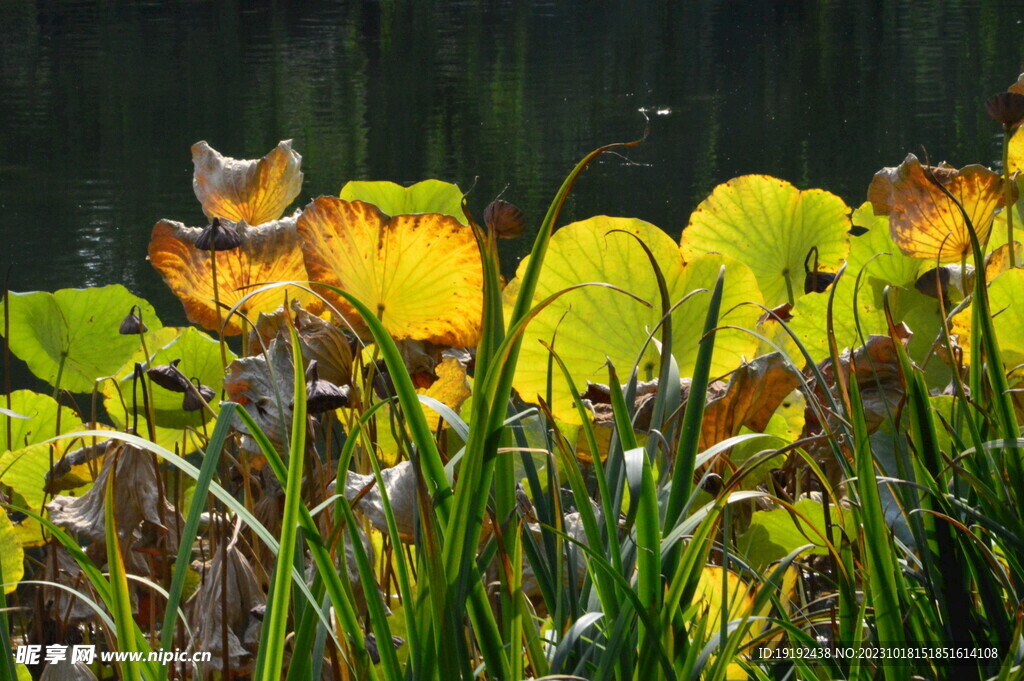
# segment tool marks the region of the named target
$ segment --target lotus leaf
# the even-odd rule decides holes
[[[465,225],[468,221],[462,208],[463,193],[457,185],[432,179],[422,181],[407,187],[386,181],[350,181],[341,189],[340,198],[347,201],[361,201],[372,204],[387,215],[396,215],[434,213],[452,216]]]
[[[959,262],[971,252],[971,243],[962,213],[955,203],[928,178],[930,174],[960,203],[970,218],[982,245],[987,243],[996,210],[1007,205],[1003,181],[998,174],[979,165],[971,165],[959,170],[944,165],[932,168],[925,168],[913,154],[909,154],[900,166],[885,168],[875,174],[868,193],[876,214],[890,216],[890,228],[893,240],[905,255],[934,262]],[[1017,191],[1015,185],[1010,195],[1016,201]]]
[[[301,189],[304,174],[300,171],[301,156],[291,148],[291,140],[285,140],[260,160],[240,160],[223,156],[202,140],[191,147],[195,169],[193,184],[196,196],[202,205],[204,213],[211,219],[217,217],[235,222],[244,221],[250,225],[257,225],[279,219]]]
[[[307,270],[313,280],[338,287],[355,296],[375,312],[395,339],[427,340],[442,345],[464,347],[475,346],[480,332],[483,277],[479,251],[472,231],[450,216],[438,214],[396,215],[390,218],[372,205],[361,201],[350,202],[330,197],[320,197],[309,205],[299,219],[297,229],[303,240],[302,248]],[[338,295],[325,290],[325,298],[338,309],[357,332],[365,333],[365,328],[352,307]]]
[[[537,315],[526,328],[514,384],[523,399],[531,401],[547,393],[548,352],[540,342],[550,343],[564,360],[580,390],[589,382],[606,382],[608,360],[619,369],[621,375],[633,367],[648,336],[662,318],[657,279],[647,257],[633,236],[638,237],[649,247],[665,277],[672,305],[696,289],[712,289],[722,265],[726,268],[720,324],[754,329],[760,309],[746,302],[762,303],[754,275],[741,263],[719,255],[705,256],[684,267],[674,240],[653,225],[636,219],[601,216],[564,226],[554,234],[538,282],[534,303],[571,286],[591,282],[607,282],[653,304],[649,307],[609,287],[590,286],[567,292]],[[697,292],[673,313],[673,351],[681,376],[691,376],[710,298],[709,294]],[[756,340],[748,333],[728,328],[717,333],[711,371],[713,375],[724,374],[754,355]],[[556,375],[553,381],[553,414],[570,425],[581,424],[567,385]],[[645,350],[639,366],[640,381],[657,377],[659,362],[654,343]],[[505,290],[506,312],[510,309],[519,280],[515,278]],[[529,258],[520,263],[519,276],[525,271]]]
[[[794,517],[787,508],[767,511],[754,511],[749,527],[739,539],[739,545],[744,548],[747,559],[757,568],[764,568],[773,561],[781,559],[797,548],[807,544],[814,545],[806,552],[815,555],[827,555],[824,508],[822,502],[805,497],[795,503],[795,511],[800,517]],[[852,536],[856,536],[849,525],[853,518],[852,514],[843,512],[834,505],[830,505],[830,514],[832,523],[848,532]]]
[[[1024,363],[1024,304],[1021,300],[1020,292],[1024,289],[1024,270],[1016,269],[1004,272],[990,282],[988,288],[989,304],[993,314],[992,321],[995,334],[998,339],[1004,365],[1008,368]],[[957,341],[963,350],[963,362],[970,365],[971,353],[971,339],[972,308],[968,307],[953,316],[950,332],[957,336]]]
[[[785,360],[780,353],[771,353],[744,364],[731,375],[725,393],[710,400],[706,407],[701,433],[700,449],[705,449],[739,433],[741,427],[746,427],[755,432],[763,432],[771,417],[789,394],[800,385],[800,376]]]
[[[242,241],[240,248],[216,252],[218,296],[222,305],[233,306],[251,292],[254,285],[279,281],[307,281],[307,277],[296,227],[296,216],[252,227],[242,221],[228,228],[236,229]],[[149,247],[149,259],[171,289],[183,303],[188,319],[210,330],[219,330],[218,315],[215,305],[210,252],[194,247],[201,228],[187,227],[180,222],[161,220],[154,227]],[[282,305],[285,299],[296,300],[315,313],[320,309],[320,300],[307,290],[292,286],[272,288],[255,294],[239,306],[239,311],[252,320],[260,313],[269,313]],[[224,334],[229,335],[241,334],[242,326],[238,317],[227,318],[226,309],[221,311],[221,321],[225,321]]]
[[[817,189],[801,191],[788,182],[764,175],[748,175],[736,178],[718,186],[696,209],[682,235],[681,246],[684,260],[688,263],[705,254],[715,252],[732,257],[748,266],[755,275],[766,304],[770,307],[793,301],[803,293],[806,259],[813,248],[817,248],[819,271],[836,273],[849,251],[850,210],[842,200],[829,192]]]
[[[147,434],[147,419],[141,392],[141,384],[133,393],[133,378],[135,362],[143,363],[144,367],[166,364],[180,358],[179,368],[187,378],[198,378],[201,384],[211,387],[218,396],[222,390],[223,376],[219,344],[208,336],[189,326],[172,339],[165,337],[165,344],[153,353],[148,362],[141,351],[131,358],[117,373],[116,384],[108,381],[102,387],[105,407],[114,424],[121,428],[131,426],[138,419],[138,429],[141,434]],[[183,431],[188,428],[201,428],[213,418],[206,409],[187,413],[182,410],[183,395],[151,383],[151,403],[155,419],[156,442],[172,451],[177,443],[181,448]],[[193,438],[185,438],[184,453],[194,450]],[[215,399],[210,405],[214,411],[218,410],[218,403]],[[235,357],[228,350],[229,361]]]
[[[11,445],[0,458],[0,482],[10,487],[29,509],[37,512],[41,510],[45,497],[46,475],[54,462],[61,458],[64,450],[76,447],[75,440],[67,440],[52,444],[44,443],[49,438],[85,428],[72,409],[57,404],[51,397],[25,390],[11,393],[12,408],[30,418],[13,420],[11,424],[12,432]],[[26,519],[14,527],[21,545],[30,546],[39,545],[45,540],[39,523],[31,519]],[[92,479],[94,470],[86,466],[75,467],[76,474],[86,482]]]
[[[10,348],[15,355],[24,361],[36,376],[59,388],[80,393],[91,392],[96,379],[112,375],[140,345],[138,336],[117,334],[122,320],[133,306],[139,306],[144,321],[152,334],[163,326],[148,302],[132,294],[120,284],[84,289],[64,289],[53,292],[10,293]]]
[[[22,579],[24,567],[24,552],[16,534],[14,526],[6,513],[0,513],[0,559],[2,566],[4,589],[4,593],[12,593],[17,587],[18,582]]]

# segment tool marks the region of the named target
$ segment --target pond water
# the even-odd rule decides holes
[[[354,179],[388,179],[404,184],[435,176],[469,188],[475,212],[499,194],[521,206],[534,226],[566,173],[583,153],[606,142],[634,139],[643,129],[642,107],[665,110],[652,118],[649,141],[621,156],[608,156],[584,175],[567,207],[566,220],[598,214],[640,216],[678,236],[694,206],[718,183],[745,173],[767,173],[837,193],[853,206],[862,202],[872,173],[924,148],[933,161],[994,163],[998,155],[997,127],[982,111],[983,99],[1009,85],[1024,68],[1024,2],[1005,0],[800,1],[758,2],[707,0],[632,2],[399,2],[301,3],[164,1],[132,3],[4,0],[0,28],[0,268],[10,267],[14,291],[121,283],[154,302],[166,323],[184,322],[180,306],[144,259],[150,231],[162,216],[198,225],[204,219],[191,190],[190,144],[202,139],[229,156],[258,157],[288,137],[304,157],[305,185],[298,205]],[[505,249],[503,266],[509,275],[530,240],[525,236]]]

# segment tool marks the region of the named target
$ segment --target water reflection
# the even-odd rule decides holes
[[[997,138],[979,103],[1014,79],[1024,63],[1024,41],[1020,41],[1021,0],[929,0],[748,3],[722,0],[627,2],[353,2],[344,4],[192,1],[137,3],[7,0],[0,32],[0,225],[5,265],[14,264],[13,284],[19,291],[120,282],[153,300],[167,320],[182,322],[180,307],[144,260],[150,229],[161,216],[197,224],[204,218],[191,192],[189,145],[200,139],[233,156],[259,156],[289,136],[303,155],[306,184],[300,201],[337,190],[348,179],[387,179],[406,183],[433,176],[474,187],[470,204],[478,211],[499,193],[518,204],[535,225],[562,177],[580,155],[598,144],[637,137],[643,126],[640,107],[668,107],[673,114],[653,117],[650,142],[621,156],[609,156],[586,173],[567,207],[568,220],[600,213],[641,217],[678,235],[693,207],[719,182],[742,173],[771,173],[860,202],[872,172],[924,147],[931,158],[960,165],[997,158]],[[510,273],[519,253],[508,251],[503,267]]]

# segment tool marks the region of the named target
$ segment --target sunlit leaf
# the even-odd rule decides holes
[[[992,321],[993,329],[998,339],[1003,361],[1008,369],[1024,363],[1024,303],[1021,299],[1021,292],[1024,288],[1024,270],[1014,269],[1003,273],[990,282],[988,288],[989,304],[993,314]],[[972,337],[971,339],[972,308],[969,306],[954,316],[950,330],[963,350],[963,364],[970,364]]]
[[[188,379],[197,378],[201,384],[211,387],[217,397],[209,404],[214,411],[218,411],[224,373],[222,368],[219,344],[214,339],[189,326],[172,339],[166,339],[163,347],[149,348],[152,355],[148,363],[141,351],[134,356],[118,371],[115,384],[109,380],[102,385],[105,408],[114,424],[121,428],[131,427],[138,421],[138,433],[148,437],[147,418],[140,384],[133,390],[133,375],[135,362],[142,363],[145,368],[169,363],[177,359],[181,360],[178,367]],[[192,438],[186,438],[182,445],[183,431],[188,428],[202,429],[212,418],[206,409],[190,412],[182,411],[183,393],[173,392],[155,384],[151,384],[151,403],[155,420],[156,443],[174,451],[176,442],[185,454],[195,448]],[[228,350],[228,361],[235,356]]]
[[[970,218],[982,244],[987,242],[996,210],[1005,206],[1004,183],[998,174],[979,165],[971,165],[959,170],[944,165],[932,168],[925,168],[913,154],[909,154],[900,166],[885,168],[874,175],[868,195],[876,214],[889,216],[892,239],[905,255],[934,262],[958,262],[971,252],[971,243],[961,210],[928,178],[929,173],[939,181],[962,206]],[[1015,200],[1017,193],[1015,185],[1010,196]]]
[[[656,276],[645,253],[631,234],[637,236],[650,248],[665,277],[673,305],[693,290],[713,288],[721,265],[726,265],[721,324],[753,329],[760,309],[745,302],[762,302],[753,274],[743,264],[716,254],[702,258],[684,268],[675,241],[655,226],[636,219],[599,216],[563,227],[554,234],[537,287],[534,303],[575,284],[606,282],[651,303],[650,308],[619,291],[593,285],[564,294],[531,321],[525,333],[514,385],[524,400],[533,401],[547,393],[548,352],[540,342],[550,343],[564,360],[578,387],[607,381],[606,361],[610,361],[624,374],[633,366],[650,332],[654,330],[662,315]],[[691,376],[710,298],[708,293],[696,292],[673,313],[673,351],[682,377]],[[752,357],[757,342],[749,333],[728,329],[717,332],[711,374],[722,375]],[[556,376],[553,381],[553,413],[567,424],[580,425],[567,384]],[[659,363],[656,345],[651,343],[645,351],[639,367],[640,381],[657,377]],[[507,313],[518,285],[515,278],[504,293]],[[519,273],[524,272],[528,258],[520,264]]]
[[[689,262],[707,253],[715,252],[725,254],[747,265],[755,275],[767,305],[771,307],[794,300],[804,293],[805,263],[812,248],[817,248],[819,271],[836,272],[848,253],[849,209],[841,199],[831,193],[817,189],[800,191],[788,182],[764,175],[748,175],[736,178],[718,186],[696,209],[682,235],[681,244],[684,261]]]
[[[96,379],[112,375],[141,344],[138,335],[120,335],[118,331],[125,316],[133,306],[139,306],[144,321],[152,334],[162,326],[151,305],[119,285],[81,289],[63,289],[53,292],[10,293],[10,348],[15,355],[24,361],[36,376],[52,385],[74,392],[90,392]]]
[[[466,347],[475,345],[480,332],[483,276],[478,247],[470,229],[449,216],[437,214],[387,216],[368,203],[345,201],[331,197],[320,197],[309,205],[298,220],[298,231],[302,238],[305,263],[311,279],[343,289],[354,295],[375,312],[396,339],[426,340],[443,345]],[[325,297],[341,312],[357,331],[362,331],[362,323],[349,304],[335,294],[325,290]]]
[[[233,222],[244,221],[253,226],[279,219],[301,190],[303,174],[300,170],[301,156],[291,148],[291,140],[285,140],[260,160],[240,160],[223,156],[202,140],[191,147],[195,169],[193,184],[196,195],[209,218],[219,217]]]
[[[0,481],[11,489],[29,509],[37,512],[41,510],[45,495],[46,475],[53,462],[57,461],[66,451],[82,445],[81,441],[67,440],[56,443],[44,443],[48,438],[82,429],[83,425],[72,409],[57,404],[52,397],[20,389],[11,394],[12,408],[30,418],[11,421],[12,435],[11,444],[0,458]],[[14,528],[21,545],[31,546],[41,544],[44,536],[37,521],[27,518]],[[6,441],[6,428],[0,427],[0,432],[4,432]]]
[[[828,551],[823,537],[828,536],[825,530],[825,514],[822,502],[807,498],[796,501],[795,510],[801,517],[794,518],[786,508],[767,511],[754,511],[749,527],[739,538],[738,543],[747,558],[754,567],[763,568],[772,562],[781,559],[797,548],[807,544],[814,545],[806,553],[814,555],[826,555]],[[838,527],[836,535],[843,531],[844,523],[853,523],[853,514],[845,512],[830,504],[831,522]]]
[[[463,224],[468,224],[462,205],[463,193],[456,185],[431,178],[406,187],[387,181],[350,181],[341,189],[340,198],[347,201],[361,201],[372,204],[386,215],[395,215],[429,213],[437,213],[454,217]]]
[[[221,321],[225,320],[228,310],[251,292],[254,285],[283,281],[306,281],[307,276],[300,248],[300,240],[295,229],[296,218],[292,216],[255,227],[240,223],[227,227],[237,230],[243,242],[237,249],[216,252],[218,295],[222,306]],[[214,304],[214,293],[210,252],[196,249],[195,241],[202,230],[167,220],[161,220],[154,227],[149,248],[149,259],[171,289],[182,301],[189,320],[211,330],[219,330],[217,310]],[[240,306],[239,311],[254,322],[259,313],[270,313],[282,304],[285,299],[296,300],[314,312],[320,309],[320,300],[304,289],[290,286],[274,288],[255,294]],[[233,315],[227,322],[225,335],[241,334],[241,321]]]
[[[12,593],[17,587],[17,583],[22,579],[24,567],[24,553],[11,521],[5,512],[0,512],[0,560],[2,564],[3,582],[9,585],[4,588],[4,593]]]

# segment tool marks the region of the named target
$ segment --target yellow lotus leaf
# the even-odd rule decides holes
[[[312,280],[340,288],[355,296],[373,311],[396,340],[406,339],[425,340],[441,345],[466,347],[475,345],[479,336],[482,312],[482,266],[476,242],[470,229],[450,216],[435,214],[399,215],[388,217],[371,204],[325,196],[312,201],[299,218],[297,226],[307,271]],[[353,308],[340,296],[324,289],[324,295],[359,333],[366,334],[365,326]]]
[[[471,391],[465,367],[456,358],[446,357],[435,368],[437,379],[428,388],[418,390],[419,393],[435,399],[458,412],[461,406],[470,395]]]
[[[909,154],[900,166],[884,168],[875,175],[867,193],[877,215],[889,215],[891,234],[894,242],[906,256],[945,263],[959,261],[971,252],[971,243],[962,213],[954,202],[928,178],[929,172],[961,203],[976,231],[983,248],[987,242],[996,210],[1007,205],[1003,181],[999,175],[979,165],[971,165],[958,170],[945,165],[932,168],[925,168],[913,154]],[[1011,196],[1016,201],[1017,189],[1013,185]]]
[[[722,266],[726,267],[719,323],[725,328],[717,331],[711,365],[712,376],[724,375],[755,355],[756,339],[743,329],[753,329],[760,312],[761,296],[755,277],[745,265],[725,256],[711,253],[684,266],[674,239],[652,224],[637,219],[598,216],[560,228],[553,236],[535,291],[534,304],[571,286],[603,281],[622,290],[591,285],[564,293],[532,319],[525,330],[513,386],[524,400],[532,402],[547,394],[549,350],[541,343],[553,344],[580,391],[589,383],[608,383],[608,361],[618,370],[620,378],[627,376],[639,358],[638,379],[644,381],[658,377],[660,359],[656,344],[647,343],[648,336],[658,325],[662,316],[658,282],[649,260],[637,242],[637,237],[650,249],[665,278],[671,305],[693,293],[672,315],[672,349],[681,377],[692,376],[711,296]],[[557,370],[551,383],[552,397],[550,406],[555,416],[566,424],[581,425],[569,387]],[[506,316],[510,314],[518,287],[518,277],[503,292]],[[517,277],[523,276],[530,258],[521,261]],[[653,304],[647,306],[622,292],[625,291]]]
[[[849,249],[850,210],[839,197],[819,189],[801,191],[786,181],[763,175],[748,175],[735,178],[717,187],[694,211],[681,237],[681,248],[684,261],[688,263],[708,253],[720,253],[744,263],[755,275],[766,305],[773,307],[786,302],[792,303],[804,293],[805,263],[811,250],[817,248],[819,272],[836,272],[846,257]]]
[[[302,187],[301,156],[291,148],[291,140],[285,140],[260,160],[240,160],[223,156],[204,141],[197,142],[191,149],[195,169],[193,183],[195,193],[205,213],[211,220],[216,217],[234,222],[244,221],[250,225],[257,225],[279,219],[298,194]]]
[[[216,252],[218,293],[222,306],[221,319],[227,318],[227,311],[249,293],[252,285],[280,281],[303,281],[308,280],[293,216],[257,226],[250,226],[244,222],[227,226],[236,230],[243,241],[237,249]],[[196,248],[194,244],[202,229],[188,227],[176,221],[162,220],[154,227],[149,248],[149,259],[171,289],[183,302],[188,319],[206,329],[215,330],[219,329],[217,310],[215,306],[210,252]],[[254,322],[258,314],[272,312],[282,305],[286,296],[314,312],[323,309],[320,300],[304,289],[290,286],[271,289],[252,296],[238,310]],[[232,315],[223,331],[227,336],[241,333],[240,320]]]
[[[1024,301],[1021,300],[1020,291],[1024,289],[1024,269],[1015,269],[1004,272],[990,282],[988,286],[989,307],[992,314],[992,326],[998,339],[1003,362],[1007,369],[1024,363]],[[969,306],[956,314],[953,318],[950,330],[957,338],[957,342],[963,349],[963,362],[969,365],[971,357],[971,343],[972,307]]]

